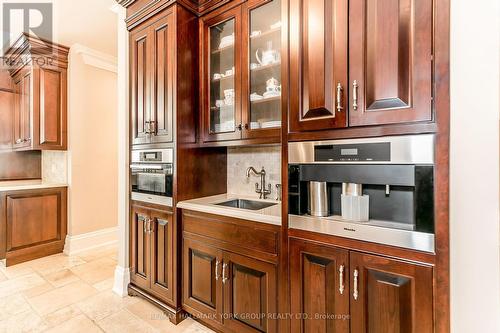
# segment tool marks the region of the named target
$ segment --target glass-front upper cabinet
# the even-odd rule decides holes
[[[242,98],[243,104],[244,137],[248,138],[278,136],[281,125],[281,93],[282,87],[281,52],[282,26],[281,15],[281,0],[255,0],[249,0],[245,6],[243,21],[248,25],[244,28],[245,40],[248,41],[244,57],[243,94]]]
[[[203,133],[204,142],[252,139],[251,143],[257,143],[261,137],[266,143],[279,142],[281,123],[282,72],[281,68],[282,56],[281,0],[250,0],[238,6],[230,3],[201,18],[200,23],[202,55],[201,98]]]
[[[241,109],[240,105],[241,83],[241,74],[239,57],[241,44],[240,31],[240,20],[241,12],[238,7],[215,16],[202,19],[203,28],[204,58],[204,86],[202,99],[205,109],[203,113],[204,141],[212,141],[241,139]]]

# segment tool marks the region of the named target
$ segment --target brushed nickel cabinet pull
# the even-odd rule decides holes
[[[355,269],[354,272],[353,277],[354,275],[354,281],[353,296],[354,300],[357,300],[359,295],[358,290],[358,279],[359,273],[357,269]]]
[[[226,276],[227,263],[223,263],[222,270],[222,282],[225,284],[228,279]]]
[[[344,275],[343,277],[344,269],[344,265],[341,265],[339,268],[339,291],[341,295],[343,294],[345,289],[344,282]]]
[[[149,134],[157,135],[156,134],[156,121],[150,121],[150,130]]]
[[[337,112],[341,112],[343,108],[342,105],[342,86],[340,82],[339,82],[337,86],[336,97],[337,107],[336,105],[337,111]]]
[[[219,280],[219,269],[220,261],[218,260],[216,260],[215,271],[215,277],[216,281]]]
[[[357,110],[358,108],[358,85],[357,80],[354,80],[353,83],[353,110]]]

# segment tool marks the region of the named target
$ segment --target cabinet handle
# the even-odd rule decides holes
[[[344,267],[345,268],[343,264],[339,267],[339,291],[341,295],[343,295],[345,287],[344,284],[344,277],[343,275],[344,271]]]
[[[354,284],[353,292],[353,296],[354,300],[357,300],[359,295],[358,292],[358,279],[359,273],[357,269],[355,269],[353,274],[354,278],[353,284]]]
[[[156,121],[150,121],[150,130],[149,134],[151,134],[155,135],[156,131]]]
[[[148,233],[151,234],[154,230],[153,231],[154,225],[153,227],[152,222],[155,222],[151,219],[149,219],[148,224]]]
[[[19,144],[23,142],[23,140],[22,139],[18,139],[14,142],[17,144]]]
[[[216,260],[215,273],[215,277],[216,281],[219,280],[219,269],[220,261],[218,260]]]
[[[239,124],[237,127],[238,130],[241,131],[242,131],[242,124]]]
[[[337,92],[336,96],[337,106],[337,112],[341,112],[343,108],[342,105],[342,86],[340,82],[339,82],[337,86]]]
[[[145,235],[147,232],[147,227],[148,219],[144,219],[143,222],[143,229]]]
[[[353,110],[357,110],[358,108],[358,85],[357,80],[354,80],[353,83]]]
[[[223,263],[222,270],[222,282],[225,284],[228,279],[226,276],[227,263]]]

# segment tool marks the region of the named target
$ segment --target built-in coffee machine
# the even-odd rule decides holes
[[[434,135],[415,135],[411,136],[383,137],[379,138],[289,143],[289,227],[295,228],[430,252],[434,252]]]

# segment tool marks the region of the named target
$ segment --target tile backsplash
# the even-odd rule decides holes
[[[42,178],[43,182],[50,183],[64,183],[64,184],[68,182],[67,173],[68,166],[67,153],[66,151],[51,151],[44,150],[42,153]]]
[[[252,173],[248,180],[246,176],[246,171],[248,167],[252,166],[259,172],[263,166],[266,171],[266,184],[272,184],[272,192],[268,199],[275,199],[277,194],[276,189],[276,184],[281,184],[281,146],[266,146],[264,147],[244,147],[228,148],[227,153],[227,191],[231,194],[250,196],[258,198],[258,194],[255,191],[255,183],[259,183],[260,188],[260,177],[256,176]]]

